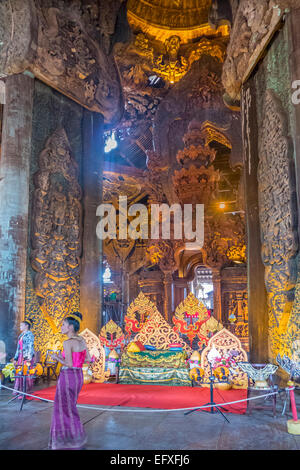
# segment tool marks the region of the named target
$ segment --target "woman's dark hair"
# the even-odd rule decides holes
[[[28,326],[28,330],[30,330],[33,322],[32,321],[30,318],[27,319],[22,322]]]
[[[78,332],[80,328],[80,322],[82,319],[82,315],[80,312],[76,311],[77,312],[72,312],[72,316],[68,316],[64,319],[68,321],[68,324],[73,326],[75,332]],[[73,317],[78,317],[78,321],[76,318]]]

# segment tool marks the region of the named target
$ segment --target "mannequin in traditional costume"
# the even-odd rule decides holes
[[[50,434],[49,448],[54,450],[63,449],[82,449],[86,443],[87,438],[76,407],[78,397],[83,384],[83,374],[82,367],[85,362],[92,362],[91,358],[84,339],[77,334],[80,328],[80,323],[82,319],[82,315],[78,312],[74,312],[65,318],[62,324],[61,333],[67,335],[68,339],[63,344],[63,350],[62,354],[53,354],[52,358],[62,364],[56,390]]]
[[[17,370],[19,366],[23,368],[25,362],[29,362],[33,366],[35,352],[34,349],[34,335],[30,330],[33,322],[29,319],[27,319],[20,323],[20,327],[21,333],[18,339],[17,349],[14,358],[14,365]],[[17,394],[17,391],[23,391],[23,380],[26,380],[26,392],[30,392],[33,386],[33,378],[29,376],[25,378],[16,376],[14,390],[15,390],[14,394]],[[23,397],[20,395],[20,400]]]

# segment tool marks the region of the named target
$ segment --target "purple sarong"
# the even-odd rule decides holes
[[[62,368],[59,376],[56,390],[50,434],[49,448],[54,450],[61,449],[81,449],[86,444],[87,438],[76,407],[77,399],[83,384],[83,373],[81,368]]]

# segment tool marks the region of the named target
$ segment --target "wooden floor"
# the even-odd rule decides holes
[[[106,411],[98,411],[79,408],[79,413],[88,435],[87,450],[206,450],[300,450],[300,436],[288,434],[286,425],[287,419],[291,419],[290,411],[282,417],[283,400],[278,399],[277,408],[277,418],[273,417],[271,410],[253,410],[251,416],[246,415],[226,414],[230,421],[228,424],[221,415],[195,412],[185,416],[183,412],[146,412],[141,409],[127,408],[128,412],[110,410],[108,406]],[[52,403],[32,401],[26,403],[20,413],[20,402],[16,400],[7,404],[12,393],[2,388],[0,392],[0,450],[42,450],[47,449],[52,410]],[[297,391],[296,398],[299,416],[300,414],[300,395]],[[42,388],[50,384],[46,384],[36,388]]]

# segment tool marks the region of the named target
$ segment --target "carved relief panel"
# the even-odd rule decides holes
[[[117,69],[111,51],[111,41],[115,32],[116,21],[123,0],[116,0],[108,2],[104,0],[92,0],[88,3],[82,0],[75,1],[39,0],[14,0],[13,2],[4,0],[0,6],[0,33],[2,41],[0,52],[0,73],[4,76],[29,70],[39,79],[90,110],[102,113],[108,122],[119,118],[122,111],[121,89]]]
[[[295,275],[296,271],[295,256],[298,251],[297,222],[297,213],[295,189],[295,179],[293,163],[293,151],[288,135],[287,121],[280,100],[273,90],[268,89],[264,96],[263,119],[259,137],[258,193],[262,249],[261,253],[263,262],[265,266],[265,282],[268,295],[270,342],[270,352],[272,357],[276,357],[277,353],[284,347],[286,326],[290,315],[291,306],[289,294],[296,283]]]
[[[77,306],[79,291],[81,244],[82,210],[81,205],[81,188],[78,182],[77,165],[72,155],[66,132],[62,129],[57,129],[48,139],[38,161],[39,168],[34,177],[34,186],[32,218],[32,239],[31,264],[36,273],[34,281],[34,290],[39,299],[41,312],[44,319],[50,327],[52,335],[58,335],[62,319]]]
[[[248,314],[248,302],[247,279],[247,274],[246,267],[241,265],[235,265],[237,266],[223,269],[221,273],[222,322],[225,328],[238,337],[242,344],[243,348],[247,351],[249,351],[249,337]]]

